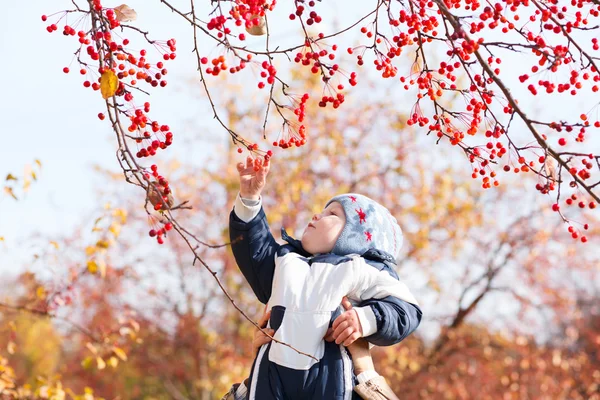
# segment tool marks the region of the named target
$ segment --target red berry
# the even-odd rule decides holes
[[[149,231],[149,236],[151,237],[155,237],[157,234],[156,230],[153,229]]]
[[[242,153],[244,151],[240,148],[238,148],[237,151],[238,153]]]
[[[105,119],[105,115],[102,113],[100,113],[99,112],[98,117],[100,120],[104,120]]]
[[[170,231],[172,228],[172,224],[170,223],[166,223],[164,227],[165,232],[166,231]]]
[[[64,73],[69,73],[69,71],[70,71],[68,67],[64,67],[63,70]]]
[[[567,145],[565,144],[567,143],[565,138],[560,138],[558,142],[559,145],[563,146]]]

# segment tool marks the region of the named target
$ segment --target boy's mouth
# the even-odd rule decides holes
[[[315,228],[314,224],[311,222],[310,222],[307,227],[308,228]]]

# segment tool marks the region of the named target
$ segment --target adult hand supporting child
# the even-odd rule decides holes
[[[267,329],[266,326],[271,314],[270,310],[264,314],[258,322],[258,324],[264,331],[256,330],[254,335],[252,344],[253,352],[257,353],[261,346],[272,341],[271,337],[265,335],[263,331],[272,336],[274,335],[275,331],[272,329]]]
[[[245,163],[241,162],[237,164],[237,168],[240,181],[240,196],[245,199],[252,200],[259,200],[262,190],[266,184],[266,180],[270,167],[270,163],[268,159],[258,158],[255,161],[252,157],[248,157]]]
[[[363,331],[357,312],[353,309],[351,304],[347,297],[342,298],[342,305],[346,311],[336,318],[331,328],[327,332],[324,339],[329,342],[333,341],[337,344],[343,343],[344,346],[348,346],[363,336]]]

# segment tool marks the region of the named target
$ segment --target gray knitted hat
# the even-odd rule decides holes
[[[402,245],[403,237],[402,231],[396,220],[386,208],[373,200],[363,195],[350,193],[336,196],[327,202],[326,206],[335,201],[339,202],[343,207],[346,217],[346,224],[335,245],[332,252],[339,255],[357,254],[361,255],[371,248],[384,251],[396,258]]]

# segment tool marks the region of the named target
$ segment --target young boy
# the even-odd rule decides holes
[[[293,347],[274,342],[263,345],[257,355],[248,381],[246,399],[252,400],[287,399],[351,399],[356,382],[352,372],[352,363],[345,348],[362,336],[375,345],[392,345],[403,339],[416,329],[421,319],[421,311],[407,287],[399,281],[392,267],[402,242],[402,233],[394,217],[383,206],[364,196],[353,194],[337,196],[330,200],[321,214],[315,215],[303,233],[302,241],[293,240],[282,229],[282,238],[289,244],[280,246],[271,235],[261,203],[260,197],[270,166],[267,160],[256,172],[251,158],[238,165],[240,191],[230,218],[230,234],[233,252],[239,267],[258,298],[270,311],[269,326],[274,332],[274,338]],[[358,305],[340,314],[338,310],[345,295]],[[372,369],[355,378],[360,383],[378,376]],[[336,342],[324,341],[325,335]],[[302,355],[296,349],[313,357]]]

